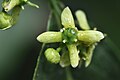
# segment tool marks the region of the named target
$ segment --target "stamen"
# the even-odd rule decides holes
[[[60,28],[60,32],[63,32],[65,30],[61,29]]]
[[[68,41],[66,40],[61,41],[64,43],[65,43]]]
[[[74,39],[75,42],[77,42],[77,39]]]

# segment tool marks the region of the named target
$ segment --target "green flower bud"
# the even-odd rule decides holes
[[[89,30],[87,31],[78,31],[78,40],[83,42],[87,44],[89,43],[90,44],[97,42],[98,42],[104,38],[104,37],[103,33],[99,31]]]
[[[62,33],[60,32],[45,32],[41,34],[37,37],[37,39],[39,42],[48,43],[61,42],[62,42]]]
[[[66,67],[70,65],[70,60],[68,52],[64,52],[61,57],[60,60],[60,66],[62,67]]]
[[[85,30],[89,30],[90,28],[88,23],[86,17],[85,13],[81,10],[77,10],[79,11],[75,11],[77,12],[75,13],[79,24],[81,28]]]
[[[61,15],[61,18],[62,24],[64,27],[65,28],[75,28],[75,24],[74,21],[71,10],[70,11],[69,7],[66,7],[63,11]]]
[[[55,64],[59,63],[60,59],[60,55],[59,54],[56,50],[52,48],[48,48],[45,52],[45,57],[48,58],[46,59],[52,63],[56,63]]]
[[[12,21],[12,17],[8,14],[4,12],[0,12],[0,29],[4,29],[3,30],[11,27],[12,26],[11,21]]]
[[[69,51],[70,61],[72,67],[74,68],[78,66],[80,58],[79,57],[76,45],[74,44],[69,44],[71,45],[67,45]]]

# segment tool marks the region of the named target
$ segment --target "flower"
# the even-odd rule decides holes
[[[25,8],[24,7],[23,5],[27,4],[31,6],[39,8],[39,6],[30,2],[29,0],[4,0],[2,4],[2,8],[3,8],[2,12],[0,12],[0,29],[5,30],[11,27],[16,24],[17,20],[21,10]],[[12,10],[10,14],[8,13],[11,9]]]
[[[29,0],[6,0],[8,1],[4,0],[2,4],[3,9],[7,12],[11,10],[12,9],[17,6],[21,6],[22,9],[24,9],[24,5],[23,7],[24,4],[29,4],[27,5],[33,6],[37,8],[39,8],[39,6],[30,2]]]
[[[64,44],[67,49],[66,48],[62,47],[63,48],[61,52],[63,53],[60,60],[60,65],[63,67],[65,67],[69,65],[70,63],[73,68],[74,68],[78,66],[80,62],[80,61],[85,60],[85,65],[86,67],[90,64],[93,51],[97,42],[98,42],[104,38],[104,36],[102,32],[93,30],[89,30],[90,28],[87,22],[85,14],[80,10],[76,12],[76,14],[79,24],[83,30],[78,30],[75,26],[74,20],[71,12],[69,8],[70,7],[66,7],[63,11],[61,15],[61,19],[62,25],[65,27],[63,28],[58,32],[52,31],[48,31],[41,34],[37,37],[37,39],[39,42],[48,43],[53,43],[58,42]],[[79,19],[80,18],[82,19]]]

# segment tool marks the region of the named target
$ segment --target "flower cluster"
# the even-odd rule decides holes
[[[33,6],[39,8],[39,6],[36,6],[38,5],[32,3],[28,0],[4,0],[2,4],[2,8],[3,8],[2,12],[0,12],[0,29],[4,30],[9,28],[15,24],[19,15],[19,14],[22,9],[24,9],[24,5],[27,4],[31,6]],[[12,10],[11,14],[8,14],[9,10],[10,12]]]
[[[78,30],[75,26],[74,20],[71,12],[69,8],[70,7],[66,7],[63,11],[61,15],[61,20],[62,24],[64,27],[58,32],[52,31],[48,31],[41,34],[37,37],[37,39],[39,42],[48,43],[54,43],[58,42],[63,46],[58,47],[56,50],[52,48],[48,48],[45,52],[45,56],[49,62],[57,64],[58,63],[59,63],[61,67],[65,67],[70,65],[74,68],[78,66],[83,60],[85,61],[85,65],[86,67],[90,64],[94,48],[97,43],[98,42],[104,38],[104,36],[102,32],[94,30],[90,30],[90,28],[87,22],[87,20],[84,12],[80,10],[77,11],[76,14],[77,19],[80,26],[83,30]]]

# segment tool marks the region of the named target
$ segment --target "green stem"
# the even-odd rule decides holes
[[[66,70],[66,80],[73,80],[72,74],[71,73],[69,67],[67,67]]]
[[[58,27],[61,28],[62,28],[61,22],[61,18],[59,17],[61,17],[61,13],[62,11],[59,7],[58,5],[59,1],[55,0],[49,0],[50,2],[49,1],[51,9],[52,10],[57,22]]]
[[[42,53],[45,46],[45,44],[42,44],[42,47],[40,51],[39,55],[37,59],[37,63],[34,71],[33,78],[32,80],[36,80],[38,68],[39,67],[40,59]]]
[[[61,50],[60,46],[59,48],[56,49],[57,52],[60,52]]]

